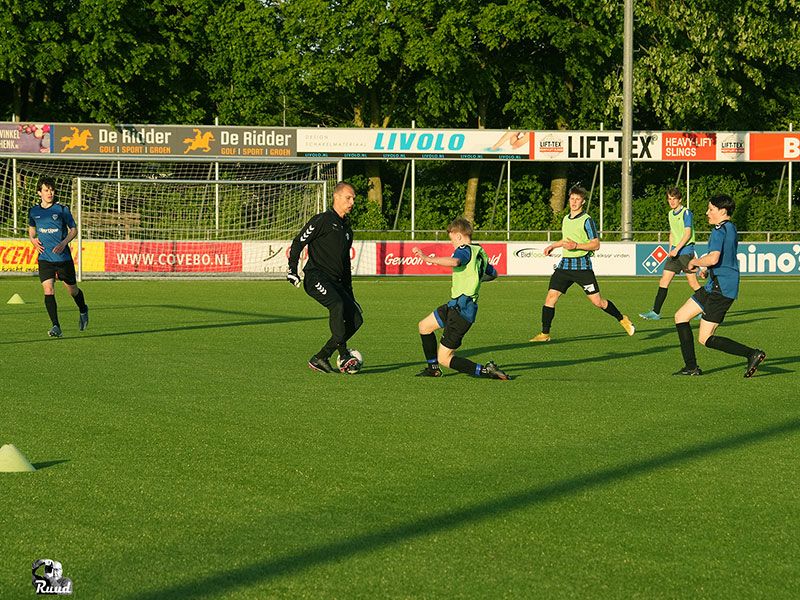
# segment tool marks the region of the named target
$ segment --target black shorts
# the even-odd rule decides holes
[[[77,280],[74,262],[72,260],[63,262],[51,262],[43,260],[38,260],[39,272],[39,276],[41,283],[51,279],[57,279],[69,285],[75,285]]]
[[[683,272],[687,273],[691,272],[688,267],[689,261],[695,256],[692,254],[684,254],[674,257],[668,257],[664,263],[663,270],[678,273]]]
[[[335,304],[340,303],[344,306],[345,319],[352,316],[355,312],[362,313],[361,308],[356,301],[351,291],[339,282],[335,281],[328,277],[324,273],[315,270],[304,273],[303,286],[306,293],[315,300],[326,308],[330,309]]]
[[[439,306],[435,311],[439,324],[444,328],[441,340],[441,345],[449,349],[454,350],[460,347],[464,337],[473,324],[462,316],[461,311],[457,305],[451,306],[451,303]]]
[[[721,324],[727,312],[735,299],[728,298],[717,292],[709,292],[703,286],[693,294],[692,299],[700,306],[703,311],[703,320],[713,323]]]
[[[557,268],[551,277],[549,284],[549,289],[557,290],[563,294],[570,288],[573,283],[579,284],[583,289],[587,296],[592,294],[599,293],[599,286],[595,274],[593,270],[566,270]]]

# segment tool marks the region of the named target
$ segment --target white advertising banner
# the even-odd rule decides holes
[[[507,259],[508,275],[551,275],[561,258],[561,249],[556,249],[549,257],[544,255],[544,250],[550,242],[508,242]],[[592,258],[594,270],[598,276],[607,275],[636,275],[636,244],[624,242],[607,242],[601,244],[600,248]]]
[[[242,245],[242,273],[264,273],[278,275],[285,275],[287,271],[288,258],[291,241],[244,241]]]
[[[242,272],[278,275],[286,275],[291,244],[291,240],[287,241],[248,241],[242,242]],[[351,267],[354,275],[374,275],[376,271],[376,257],[375,242],[362,241],[355,241],[351,249]],[[300,266],[304,265],[307,258],[307,248],[304,248],[300,260]]]
[[[530,132],[526,130],[515,131],[501,130],[398,129],[350,128],[324,128],[304,129],[297,129],[297,155],[309,157],[379,158],[462,159],[529,159],[530,141]]]

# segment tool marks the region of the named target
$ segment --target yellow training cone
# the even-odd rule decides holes
[[[25,304],[25,302],[22,298],[18,293],[16,293],[8,300],[7,304]]]
[[[0,472],[32,472],[36,470],[24,455],[12,444],[5,444],[0,449]]]

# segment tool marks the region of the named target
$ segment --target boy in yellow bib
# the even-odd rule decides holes
[[[417,376],[442,377],[441,365],[477,377],[505,380],[511,379],[492,360],[483,365],[455,355],[455,350],[460,347],[464,336],[471,327],[477,317],[479,291],[482,281],[489,281],[497,277],[497,272],[490,263],[484,249],[471,241],[472,227],[469,221],[463,218],[457,218],[448,225],[448,235],[455,249],[451,256],[426,255],[417,246],[412,249],[414,254],[429,264],[451,267],[453,271],[450,301],[438,308],[418,323],[418,327],[427,365]],[[441,327],[444,331],[438,349],[435,333]]]
[[[562,220],[562,240],[549,245],[544,251],[545,256],[550,256],[554,249],[562,248],[562,258],[550,279],[549,288],[542,311],[542,331],[532,338],[530,342],[546,342],[551,340],[550,331],[555,312],[555,306],[559,299],[573,283],[578,283],[583,289],[588,299],[596,306],[616,319],[630,337],[634,334],[635,328],[628,317],[621,314],[612,301],[602,298],[592,266],[591,257],[600,245],[598,232],[594,220],[583,210],[587,193],[583,187],[573,186],[569,193],[569,201],[570,213]]]

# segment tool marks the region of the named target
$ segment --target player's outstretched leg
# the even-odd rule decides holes
[[[753,353],[749,356],[748,360],[748,364],[744,376],[745,378],[749,378],[754,375],[759,365],[763,362],[766,357],[766,353],[762,350],[756,348]]]

